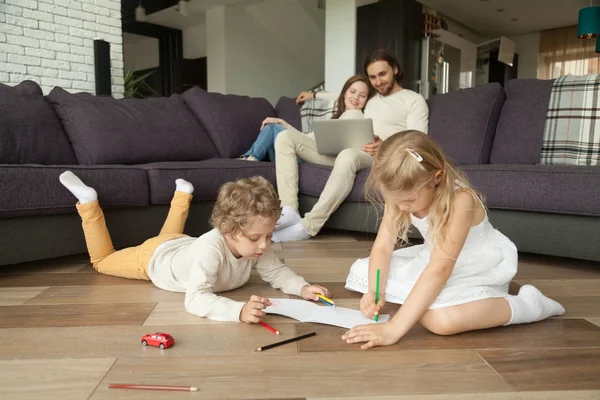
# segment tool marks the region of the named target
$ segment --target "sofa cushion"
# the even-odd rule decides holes
[[[505,88],[507,97],[499,120],[491,157],[491,164],[539,164],[540,157],[548,107],[553,80],[518,79],[508,81]]]
[[[44,98],[40,85],[32,81],[24,81],[15,87],[0,84],[0,164],[76,164],[75,156],[59,119],[52,107]]]
[[[296,103],[296,99],[287,97],[281,97],[278,101],[275,107],[275,111],[278,118],[280,118],[284,120],[299,131],[302,131],[301,110],[301,106]]]
[[[505,95],[501,85],[495,82],[480,87],[456,91],[441,95],[434,95],[428,101],[430,111],[429,118],[429,134],[442,148],[447,155],[452,158],[457,165],[484,164],[489,163],[495,133],[501,110],[505,100]]]
[[[555,213],[600,216],[600,168],[575,166],[551,166],[511,165],[494,164],[490,165],[462,166],[462,168],[468,176],[472,184],[486,196],[487,205],[491,208],[524,211],[531,211]]]
[[[263,98],[251,98],[246,96],[230,95],[208,92],[196,86],[184,92],[183,97],[190,108],[203,125],[217,149],[219,155],[224,158],[237,158],[248,150],[258,135],[263,120],[268,117],[275,117],[275,111],[269,102]]]
[[[181,161],[206,159],[215,155],[216,151],[202,126],[187,107],[179,94],[166,98],[124,99],[118,100],[108,96],[96,96],[86,93],[71,94],[58,87],[52,90],[48,97],[58,114],[73,146],[79,164],[93,165],[104,164],[134,164],[161,161]]]
[[[63,166],[15,165],[0,165],[0,217],[16,217],[76,213],[75,205],[77,200],[59,181],[59,175],[66,170],[70,170],[82,179],[84,183],[96,189],[101,206],[106,209],[115,208],[142,206],[147,206],[149,202],[148,180],[145,170],[130,167],[116,166],[81,166],[75,165]]]
[[[255,162],[233,159],[222,159],[216,158],[197,162],[155,163],[138,166],[147,171],[150,188],[150,204],[169,204],[173,196],[176,178],[182,178],[188,180],[194,185],[194,193],[193,202],[204,201],[215,201],[219,189],[224,183],[238,179],[258,175],[263,176],[275,186],[275,164],[266,162]]]
[[[313,164],[304,162],[299,164],[299,194],[314,196],[320,196],[331,173],[332,167]],[[370,168],[366,168],[357,173],[353,188],[346,200],[354,202],[365,201],[364,192],[364,185],[369,174]]]

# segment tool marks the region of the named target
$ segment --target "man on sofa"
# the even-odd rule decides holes
[[[356,174],[360,170],[371,166],[373,156],[377,151],[382,141],[397,132],[412,129],[427,133],[429,112],[426,100],[419,94],[400,86],[403,74],[397,60],[385,50],[376,50],[365,62],[364,70],[372,86],[377,92],[367,103],[364,113],[366,118],[372,118],[376,141],[364,146],[363,151],[347,149],[331,160],[330,165],[333,169],[317,203],[302,219],[299,214],[298,187],[298,166],[296,158],[305,159],[308,153],[317,151],[307,143],[307,139],[302,133],[292,130],[281,131],[275,143],[277,184],[282,207],[282,213],[273,236],[273,242],[305,240],[317,234],[330,216],[339,206],[349,194],[353,186]],[[302,92],[296,100],[300,103],[312,98],[325,98],[334,100],[338,96],[325,92]]]

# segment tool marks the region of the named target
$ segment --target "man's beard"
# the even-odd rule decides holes
[[[390,94],[394,87],[394,86],[393,82],[392,84],[389,84],[385,87],[383,92],[379,92],[382,96],[386,96]]]

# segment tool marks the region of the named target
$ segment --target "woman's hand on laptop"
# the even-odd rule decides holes
[[[375,141],[370,143],[368,143],[363,147],[363,151],[373,156],[375,155],[379,148],[382,142],[382,140],[377,136],[375,136]]]
[[[286,129],[290,129],[290,125],[284,120],[279,118],[269,117],[268,116],[262,123],[260,130],[263,130],[266,125],[271,124],[278,124],[283,125]]]

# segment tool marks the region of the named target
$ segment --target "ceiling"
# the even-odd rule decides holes
[[[218,6],[231,6],[243,4],[248,5],[260,2],[265,0],[188,0],[187,3],[188,16],[181,16],[178,11],[178,0],[141,0],[141,5],[146,9],[146,22],[177,29],[184,29],[203,24],[205,23],[207,10]],[[121,0],[122,8],[122,16],[124,23],[135,22],[134,11],[140,0]]]
[[[579,9],[590,5],[590,0],[417,0],[425,5],[461,23],[487,37],[497,37],[503,35],[515,35],[577,24],[578,13]],[[141,0],[141,4],[147,11],[146,22],[177,29],[184,29],[205,23],[206,13],[208,9],[223,5],[227,6],[258,3],[265,0],[188,0],[188,17],[181,16],[177,10],[178,0]],[[121,0],[122,6],[122,17],[124,23],[134,22],[134,11],[140,0]],[[378,0],[356,0],[359,6],[375,2]]]
[[[423,4],[461,23],[485,36],[494,37],[520,34],[560,27],[576,25],[577,23],[579,9],[590,5],[590,0],[418,0]]]

